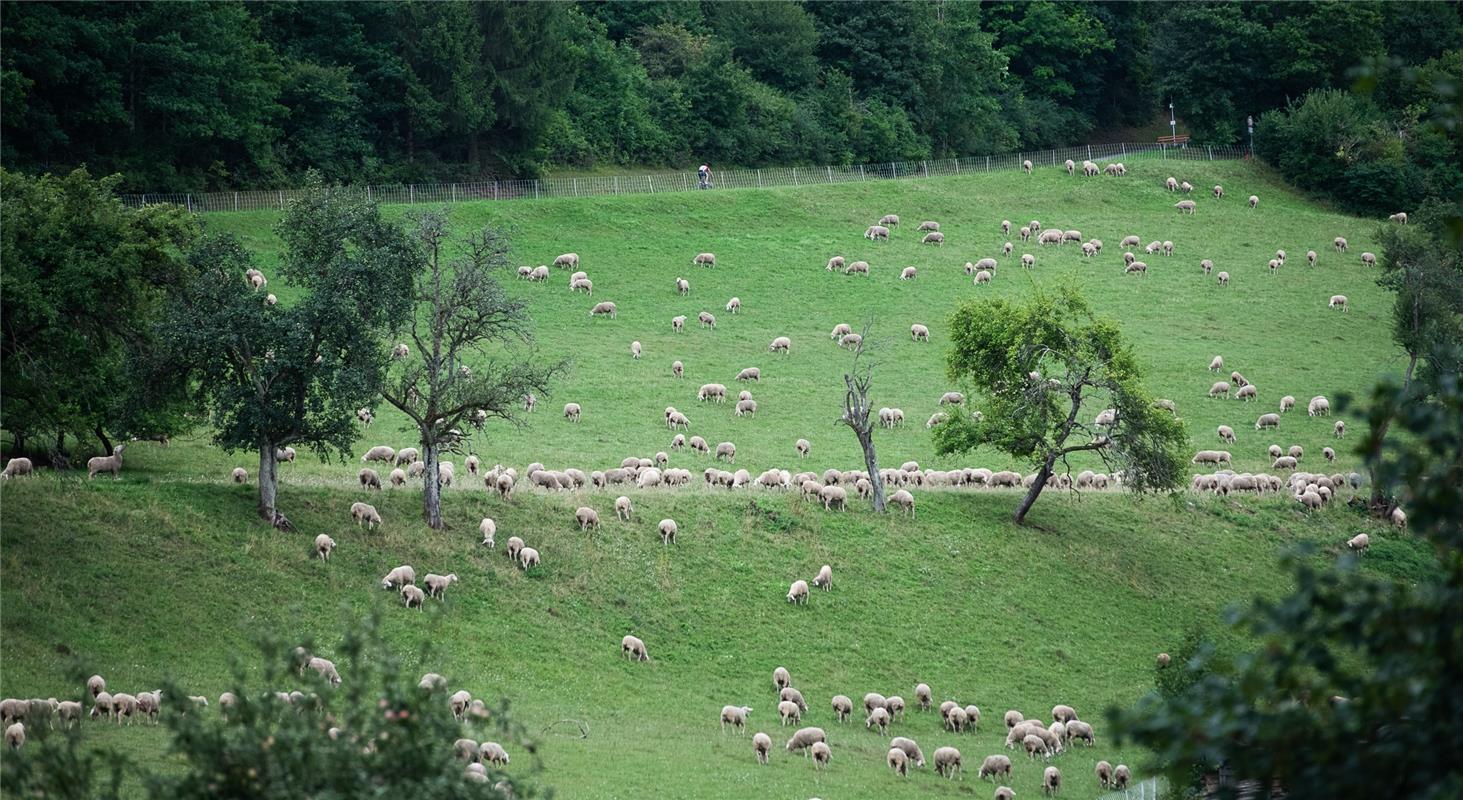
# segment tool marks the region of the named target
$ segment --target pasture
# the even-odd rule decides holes
[[[227,482],[232,466],[256,470],[254,455],[218,452],[204,430],[164,447],[143,441],[128,448],[120,481],[48,474],[3,484],[0,694],[72,697],[71,667],[103,673],[114,686],[146,688],[165,672],[209,697],[225,690],[231,661],[253,665],[251,641],[266,630],[329,656],[343,626],[378,607],[389,640],[408,661],[484,698],[509,697],[516,717],[538,736],[545,769],[535,779],[569,797],[989,797],[993,786],[974,777],[984,755],[1011,754],[1017,798],[1038,796],[1041,766],[1002,748],[1006,709],[1048,719],[1053,704],[1068,703],[1097,728],[1097,746],[1056,755],[1068,799],[1098,797],[1094,762],[1127,763],[1143,779],[1143,752],[1115,748],[1101,712],[1151,689],[1155,657],[1200,625],[1234,648],[1245,644],[1216,623],[1223,607],[1287,589],[1276,556],[1295,543],[1316,544],[1314,559],[1333,559],[1355,532],[1373,535],[1367,568],[1407,577],[1423,568],[1425,550],[1337,504],[1310,514],[1286,494],[1244,499],[1192,494],[1135,499],[1118,492],[1044,493],[1024,530],[1009,525],[1014,492],[916,489],[918,519],[825,511],[790,494],[702,489],[627,491],[637,509],[631,523],[614,521],[614,490],[551,496],[522,489],[502,501],[458,468],[459,484],[443,492],[448,532],[423,527],[417,486],[368,495],[356,485],[357,462],[321,464],[307,453],[283,468],[279,501],[301,531],[290,536],[255,521],[252,488]],[[503,275],[511,291],[529,298],[541,357],[572,360],[572,369],[520,428],[491,424],[472,444],[485,463],[601,469],[670,448],[662,410],[672,404],[692,418],[691,433],[737,444],[736,469],[861,469],[854,436],[836,425],[850,354],[828,338],[835,324],[871,325],[875,405],[903,408],[906,426],[876,434],[881,466],[1026,468],[989,451],[937,458],[924,423],[950,389],[943,364],[949,313],[968,297],[1023,295],[1043,286],[1073,283],[1135,343],[1153,396],[1174,400],[1195,449],[1218,448],[1217,424],[1236,428],[1235,469],[1268,469],[1267,444],[1302,445],[1312,470],[1328,444],[1340,455],[1327,472],[1355,470],[1354,438],[1334,440],[1331,419],[1306,417],[1307,398],[1361,392],[1402,365],[1388,334],[1390,300],[1360,261],[1379,223],[1318,209],[1247,163],[1132,160],[1127,177],[1081,178],[1056,170],[842,186],[452,206],[455,226],[500,225],[511,231],[517,263],[536,266],[572,250],[594,283],[594,297],[570,292],[565,269],[536,285]],[[964,753],[965,781],[944,782],[929,767],[899,779],[882,764],[888,738],[832,720],[829,697],[901,694],[912,707],[890,732]],[[811,706],[802,723],[827,729],[834,759],[825,772],[783,752],[771,671],[785,665]],[[380,575],[400,563],[462,579],[420,614],[378,589]],[[256,253],[282,304],[291,290],[274,276],[273,214],[207,215],[208,228],[236,232]],[[943,699],[981,707],[978,734],[942,733],[937,713],[913,711],[913,685],[923,680]],[[1002,235],[1000,220],[1078,230],[1105,243],[1100,257]],[[167,761],[157,730],[89,725],[88,735],[141,759]],[[773,735],[773,763],[756,765],[748,735],[722,734],[716,716],[724,704],[752,706],[750,728]],[[1259,387],[1256,403],[1207,398],[1214,354]],[[1126,235],[1176,243],[1173,257],[1149,256],[1147,276],[1124,276],[1119,241]],[[751,390],[760,405],[754,418],[696,400],[696,387],[710,381]],[[415,445],[399,416],[382,407],[358,447]],[[787,584],[828,563],[835,587],[799,607],[786,603]],[[510,534],[542,551],[544,566],[524,574],[500,552]],[[1197,214],[1180,217],[1162,180],[1170,174],[1196,185]],[[351,524],[346,508],[362,498],[379,507],[386,524],[369,534]],[[1290,393],[1299,403],[1274,432],[1256,433],[1252,423]],[[987,256],[1001,260],[993,283],[976,287],[961,267]],[[888,243],[861,239],[864,228],[888,213],[902,217]],[[650,663],[622,660],[617,643],[628,632],[646,640]],[[339,543],[328,564],[308,558],[311,538],[325,531]],[[868,277],[824,270],[833,254],[871,263]],[[603,529],[582,534],[571,520],[576,505],[598,508]],[[940,221],[944,246],[919,245],[914,229],[923,219]],[[679,520],[679,543],[663,547],[654,526],[663,516]],[[478,545],[477,520],[495,518],[499,552]],[[679,450],[669,461],[698,475],[711,458]],[[1233,277],[1225,289],[1199,271],[1205,257]],[[617,319],[589,318],[588,307],[604,299],[618,304]],[[565,718],[586,723],[588,738],[562,736]],[[763,379],[743,388],[733,376],[754,365]],[[789,356],[767,352],[776,335],[793,339]],[[579,424],[560,418],[564,402],[584,407]],[[1265,265],[1278,248],[1290,258],[1275,276]],[[912,323],[930,327],[930,343],[910,341]],[[1347,313],[1326,308],[1333,293],[1351,299]],[[716,253],[714,269],[691,265],[701,251]],[[714,331],[695,324],[701,310],[717,316]],[[812,441],[810,458],[797,459],[796,439]],[[531,760],[516,753],[510,773],[526,772]],[[1336,235],[1350,239],[1349,254],[1330,248]],[[1205,190],[1218,182],[1229,196],[1216,202]]]

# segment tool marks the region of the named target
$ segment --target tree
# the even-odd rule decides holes
[[[445,528],[440,505],[439,453],[444,449],[457,453],[467,438],[466,427],[481,427],[490,418],[515,421],[525,394],[545,390],[551,378],[564,368],[562,363],[540,368],[514,356],[510,345],[531,341],[530,322],[523,301],[509,298],[492,274],[509,266],[508,243],[497,231],[487,227],[457,245],[449,241],[447,215],[439,212],[421,214],[414,230],[417,269],[410,295],[412,307],[406,314],[410,354],[390,369],[381,389],[381,397],[407,415],[416,428],[424,462],[424,518],[431,529]],[[462,251],[452,258],[449,249]]]
[[[1392,315],[1393,339],[1409,357],[1400,392],[1410,403],[1427,402],[1426,388],[1437,384],[1429,379],[1415,386],[1414,379],[1419,364],[1431,372],[1457,373],[1463,366],[1458,359],[1463,350],[1463,267],[1458,248],[1448,243],[1444,226],[1448,209],[1435,205],[1414,212],[1408,226],[1386,226],[1382,233],[1382,273],[1377,284],[1396,292]],[[1364,444],[1372,481],[1371,508],[1383,516],[1391,513],[1396,500],[1387,494],[1379,471],[1386,467],[1383,455],[1392,421],[1390,415],[1374,419]]]
[[[322,797],[357,800],[386,797],[500,798],[540,796],[533,776],[542,769],[530,734],[511,716],[505,699],[485,714],[468,714],[461,722],[452,715],[445,684],[426,689],[381,632],[381,621],[373,615],[348,626],[333,650],[343,682],[336,686],[299,662],[302,651],[273,636],[259,641],[260,663],[253,679],[237,664],[228,689],[237,699],[231,707],[189,714],[190,696],[200,689],[163,679],[160,721],[172,757],[164,766],[156,759],[135,760],[96,741],[79,726],[28,725],[24,757],[6,757],[0,779],[0,792],[17,797],[92,798],[144,797],[156,800],[187,800],[224,797]],[[481,784],[464,778],[463,762],[451,757],[456,739],[464,737],[502,742],[514,757],[512,776],[489,764]],[[141,784],[123,794],[119,789],[124,775]],[[275,692],[294,688],[295,699],[284,701]],[[88,673],[78,670],[74,677],[80,683]]]
[[[844,376],[846,388],[842,414],[837,423],[849,426],[854,433],[861,447],[870,481],[873,487],[872,495],[874,511],[883,514],[886,504],[882,477],[879,470],[872,436],[874,426],[878,423],[871,416],[872,407],[869,398],[872,382],[873,363],[863,360],[865,350],[862,342],[855,351],[851,368]],[[866,323],[861,335],[866,340],[871,327]]]
[[[1381,796],[1443,800],[1463,795],[1459,737],[1451,730],[1440,731],[1429,722],[1453,719],[1463,704],[1463,639],[1456,621],[1463,617],[1463,433],[1463,397],[1457,371],[1432,373],[1427,402],[1416,402],[1416,393],[1389,381],[1377,386],[1369,400],[1368,418],[1387,421],[1405,433],[1387,440],[1383,454],[1366,453],[1387,494],[1406,497],[1409,532],[1373,533],[1371,550],[1364,559],[1347,555],[1319,566],[1303,552],[1288,559],[1294,589],[1276,600],[1259,600],[1233,616],[1232,625],[1256,640],[1256,648],[1226,664],[1202,657],[1175,668],[1211,671],[1174,694],[1145,696],[1133,708],[1109,712],[1118,737],[1150,749],[1175,786],[1186,785],[1193,774],[1216,773],[1228,782],[1212,797],[1237,798],[1244,787],[1256,787],[1265,798],[1272,787],[1282,788],[1292,800],[1357,800]],[[1416,536],[1422,564],[1421,575],[1385,576],[1361,567],[1365,560],[1391,565]]]
[[[95,180],[82,168],[64,176],[29,177],[0,169],[0,216],[0,259],[5,265],[0,277],[0,384],[3,388],[0,424],[14,436],[16,450],[25,450],[31,437],[45,435],[53,464],[64,464],[64,436],[95,437],[106,454],[112,453],[112,436],[175,433],[184,425],[179,394],[153,393],[131,362],[156,344],[151,330],[163,307],[165,289],[183,274],[184,254],[199,233],[196,219],[175,207],[125,208],[113,193],[122,179],[116,176]],[[144,391],[153,394],[149,402],[140,402]]]
[[[291,444],[310,448],[323,459],[334,453],[345,459],[356,437],[355,410],[373,405],[381,374],[386,328],[411,313],[411,280],[417,257],[403,233],[382,218],[377,207],[358,193],[326,185],[313,173],[301,198],[293,201],[276,227],[283,244],[279,270],[286,299],[272,306],[245,281],[245,271],[254,267],[252,255],[231,235],[206,236],[189,255],[189,272],[160,328],[159,378],[191,385],[212,416],[215,443],[228,451],[258,450],[258,514],[275,524],[284,524],[277,510],[277,449]]]
[[[1064,472],[1071,470],[1066,458],[1073,453],[1094,453],[1112,470],[1121,470],[1124,485],[1134,492],[1173,491],[1183,481],[1185,435],[1181,425],[1170,413],[1154,408],[1144,388],[1136,359],[1113,322],[1095,317],[1084,299],[1070,289],[1053,296],[1039,292],[1030,302],[1018,304],[1003,300],[967,302],[957,310],[952,321],[953,346],[947,357],[947,372],[954,383],[968,382],[977,389],[985,413],[972,416],[957,415],[938,427],[935,438],[937,451],[946,455],[988,445],[1037,465],[1036,478],[1013,516],[1020,525],[1061,461]]]

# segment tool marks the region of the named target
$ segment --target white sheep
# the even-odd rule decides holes
[[[1218,438],[1225,443],[1235,443],[1235,434],[1232,428],[1226,425],[1219,425],[1217,429]]]
[[[998,776],[1003,776],[1009,780],[1012,770],[1012,763],[1009,757],[1000,754],[988,756],[984,759],[978,773],[978,778],[983,779],[989,777],[994,778]]]
[[[424,611],[426,593],[422,590],[414,585],[409,585],[401,587],[400,595],[406,608],[416,608]]]
[[[1217,276],[1219,285],[1226,286],[1230,283],[1230,277],[1228,271],[1221,271]]]
[[[661,520],[658,524],[658,528],[663,544],[675,544],[678,531],[678,523],[673,519],[667,518]]]
[[[1345,434],[1345,422],[1341,420],[1337,420],[1333,426],[1333,434],[1335,438],[1344,438]]]
[[[891,748],[887,751],[886,760],[887,765],[897,774],[903,776],[907,776],[909,759],[907,755],[903,750],[896,748]]]
[[[12,750],[17,750],[24,746],[26,740],[26,736],[24,724],[20,722],[15,722],[7,727],[4,734],[5,744]]]
[[[566,419],[576,423],[580,421],[582,410],[580,404],[572,402],[564,404],[563,413],[563,417]]]
[[[797,604],[807,604],[809,593],[809,586],[807,581],[799,579],[792,582],[787,597],[787,602]]]
[[[923,244],[943,245],[945,238],[943,233],[937,231],[935,232],[931,232],[926,234],[920,242]]]
[[[540,554],[535,548],[529,547],[521,547],[517,554],[520,565],[525,571],[530,567],[535,566],[539,566],[541,562]]]
[[[378,490],[382,489],[380,477],[376,470],[369,468],[362,468],[358,473],[358,480],[361,487]]]
[[[23,457],[16,457],[11,459],[7,463],[3,472],[0,472],[0,478],[7,479],[27,475],[32,475],[34,472],[34,465],[30,458]]]
[[[1212,190],[1213,196],[1217,199],[1221,199],[1224,195],[1224,188],[1220,185],[1215,185]]]
[[[826,735],[822,728],[816,727],[806,727],[798,730],[787,742],[785,748],[789,752],[795,752],[808,749],[819,743],[826,743]]]
[[[351,505],[350,511],[353,521],[360,525],[366,526],[368,530],[373,530],[382,524],[382,519],[378,511],[371,505],[361,502],[356,502]]]
[[[915,518],[915,501],[911,493],[904,489],[900,489],[889,496],[889,503],[907,512],[911,518]]]
[[[993,277],[991,272],[987,271],[979,271],[974,278],[974,284],[977,285],[989,284]]]
[[[580,262],[580,256],[576,253],[566,253],[556,257],[553,262],[553,266],[560,268],[574,268],[579,266]]]
[[[1323,396],[1315,396],[1308,402],[1308,416],[1312,417],[1323,416],[1329,416],[1330,412],[1330,405],[1328,399]]]
[[[826,271],[833,271],[836,269],[841,269],[845,266],[846,261],[844,256],[834,256],[827,261]]]
[[[1191,200],[1182,200],[1172,206],[1179,210],[1181,214],[1188,214],[1193,215],[1196,211],[1196,203]]]
[[[766,733],[758,732],[753,737],[754,752],[759,764],[769,764],[772,740]]]
[[[730,298],[725,306],[725,310],[730,313],[736,314],[739,313],[742,303],[739,297],[733,297]]]
[[[574,517],[582,532],[592,527],[596,529],[600,529],[600,522],[598,514],[594,509],[586,506],[583,506],[576,509]]]
[[[874,241],[882,240],[887,241],[889,238],[889,228],[879,225],[872,225],[867,228],[864,234],[864,238]]]
[[[315,554],[322,560],[328,560],[336,544],[334,540],[327,534],[321,533],[315,538],[314,545]]]
[[[98,473],[109,473],[116,479],[120,479],[120,470],[122,466],[122,453],[127,444],[117,444],[112,454],[108,456],[90,458],[87,463],[88,471],[88,479],[93,479]]]
[[[636,340],[631,342],[630,351],[632,358],[637,360],[641,358],[642,352],[642,345],[640,341]]]
[[[432,573],[428,573],[424,578],[424,583],[427,587],[427,594],[432,597],[439,599],[444,599],[447,588],[452,584],[458,582],[459,578],[455,573],[450,573],[446,575],[439,575]]]
[[[821,568],[813,580],[813,585],[820,587],[824,591],[831,591],[832,577],[831,565],[824,564]]]
[[[918,232],[937,231],[940,229],[940,224],[935,221],[922,221],[917,229]]]
[[[782,352],[785,354],[790,354],[792,343],[789,337],[781,336],[776,338],[769,344],[769,352]]]
[[[913,266],[907,266],[902,269],[899,280],[909,280],[917,278],[917,269]]]
[[[1332,295],[1329,300],[1328,307],[1332,309],[1338,309],[1344,312],[1348,310],[1348,298],[1344,295]]]
[[[1022,160],[1022,168],[1027,174],[1031,174],[1033,170],[1033,163],[1029,160]]]
[[[1061,776],[1059,770],[1053,766],[1047,766],[1043,773],[1043,791],[1047,796],[1058,794],[1061,787]]]
[[[590,309],[589,316],[591,317],[608,315],[611,319],[617,318],[617,307],[615,303],[606,301],[598,303]]]
[[[649,661],[648,652],[644,643],[641,639],[633,635],[626,634],[622,639],[621,649],[623,656],[632,660],[643,662]]]
[[[1363,252],[1361,255],[1361,263],[1365,266],[1375,266],[1376,262],[1376,255],[1370,252]]]
[[[1359,533],[1346,541],[1346,545],[1350,550],[1359,552],[1368,550],[1370,543],[1369,535],[1364,533]]]

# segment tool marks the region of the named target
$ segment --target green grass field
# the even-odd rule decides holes
[[[1368,529],[1374,540],[1367,567],[1407,578],[1426,568],[1426,548],[1376,527],[1340,504],[1310,515],[1287,497],[1236,499],[1045,493],[1023,530],[1008,524],[1015,493],[918,491],[919,519],[825,512],[790,496],[758,492],[631,492],[637,519],[613,523],[612,492],[549,497],[521,491],[504,503],[467,478],[444,493],[449,532],[424,528],[417,489],[389,490],[372,499],[387,522],[379,533],[360,533],[348,520],[358,462],[321,464],[304,455],[283,470],[280,501],[302,533],[282,536],[255,522],[251,487],[228,484],[228,470],[254,458],[215,450],[204,431],[168,446],[133,444],[120,482],[51,475],[4,483],[0,495],[0,694],[75,697],[68,675],[76,659],[120,688],[145,689],[166,673],[210,697],[227,688],[231,660],[250,662],[254,637],[265,631],[315,644],[327,658],[343,627],[380,605],[389,642],[414,664],[423,640],[437,643],[429,669],[484,698],[507,696],[532,732],[566,718],[589,724],[587,740],[544,734],[542,782],[573,798],[990,796],[973,774],[983,756],[1002,751],[1001,714],[1011,707],[1041,717],[1065,702],[1097,726],[1098,746],[1057,756],[1070,799],[1096,797],[1095,761],[1128,762],[1142,779],[1143,752],[1115,749],[1101,713],[1152,688],[1153,658],[1200,624],[1234,647],[1244,643],[1216,627],[1221,608],[1287,589],[1276,555],[1297,542],[1318,544],[1315,560],[1334,558],[1349,535]],[[946,318],[959,301],[983,295],[1022,296],[1037,286],[1072,281],[1136,343],[1154,396],[1173,398],[1197,448],[1217,447],[1216,424],[1236,427],[1236,469],[1267,468],[1266,445],[1303,444],[1312,467],[1328,443],[1341,453],[1329,473],[1359,466],[1326,419],[1306,419],[1303,404],[1314,394],[1358,393],[1401,366],[1387,328],[1390,301],[1359,262],[1377,224],[1320,210],[1247,164],[1132,161],[1128,177],[1081,180],[1056,171],[827,187],[454,206],[456,224],[510,227],[519,263],[537,265],[574,250],[596,286],[593,299],[568,292],[565,271],[538,286],[504,278],[530,300],[543,356],[572,358],[573,369],[523,428],[492,426],[473,445],[486,463],[601,469],[669,447],[661,409],[676,404],[709,442],[735,441],[738,468],[860,468],[854,437],[835,425],[848,356],[827,337],[834,324],[872,322],[880,350],[875,403],[905,409],[907,428],[877,435],[882,465],[1015,467],[996,452],[937,458],[923,424],[945,390]],[[941,782],[928,770],[900,780],[882,765],[887,739],[831,720],[830,695],[911,694],[917,681],[984,712],[978,735],[942,734],[937,715],[910,712],[892,733],[961,749],[971,774],[961,785]],[[824,774],[778,750],[769,768],[754,763],[749,738],[720,733],[716,716],[724,703],[753,706],[752,725],[781,743],[770,671],[785,665],[812,707],[804,722],[828,729],[834,762]],[[1029,273],[1003,258],[994,284],[975,288],[961,265],[1000,252],[1000,220],[1035,220],[1104,240],[1104,255],[1084,261],[1073,247],[1016,247],[1038,257]],[[407,613],[376,582],[398,563],[462,577],[445,602]],[[744,366],[762,368],[754,420],[695,402],[699,383],[727,383]],[[289,303],[289,288],[274,279],[273,214],[208,215],[209,227],[237,232],[259,253],[272,290]],[[477,520],[495,517],[500,543],[517,534],[544,553],[544,567],[526,575],[477,545]],[[1148,277],[1124,277],[1117,242],[1126,234],[1176,242],[1175,257],[1151,257]],[[1258,404],[1206,399],[1215,353],[1259,386]],[[157,730],[92,727],[88,737],[155,761],[165,741]],[[1169,173],[1202,187],[1223,182],[1230,198],[1199,197],[1199,214],[1180,218],[1161,182]],[[835,589],[798,608],[783,601],[790,580],[811,577],[824,562],[834,567]],[[383,410],[359,444],[413,445],[399,417]],[[1262,438],[1252,420],[1292,393],[1302,408]],[[654,661],[634,665],[618,657],[619,637],[632,632],[646,640]],[[888,212],[904,219],[889,244],[863,241],[862,229]],[[605,523],[599,534],[579,534],[570,517],[579,504],[597,506]],[[718,329],[671,332],[671,316],[713,311]],[[1017,758],[1016,796],[1037,796],[1041,767]],[[868,279],[824,271],[833,254],[871,262]],[[946,246],[919,246],[913,229],[923,218],[941,221]],[[340,545],[328,565],[307,557],[316,532],[329,532]],[[662,516],[680,521],[680,544],[663,548],[654,530]],[[1199,273],[1202,257],[1234,276],[1227,290]],[[596,300],[617,302],[619,319],[587,319]],[[791,357],[769,355],[766,343],[779,334],[794,339]],[[557,410],[571,400],[585,407],[580,425],[562,421]],[[674,452],[670,464],[700,471],[710,459]],[[1291,259],[1276,277],[1264,265],[1278,247]],[[913,322],[931,327],[930,344],[909,341]],[[692,255],[715,251],[715,269],[692,268]],[[810,438],[814,455],[799,464],[792,443]],[[1328,311],[1328,296],[1348,295],[1351,312]],[[1346,256],[1329,248],[1336,235],[1352,241]],[[722,310],[733,294],[745,304],[739,316]],[[691,280],[691,296],[676,296],[675,277]],[[673,359],[686,362],[686,379],[671,378]],[[920,268],[916,281],[896,280],[906,265]],[[644,359],[629,358],[631,340],[645,343]]]

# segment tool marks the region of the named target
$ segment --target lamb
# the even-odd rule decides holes
[[[710,453],[710,448],[707,442],[701,436],[692,436],[689,440],[688,445],[691,449],[704,455]]]
[[[836,269],[842,269],[845,264],[845,257],[841,256],[835,256],[830,258],[825,268],[826,271],[832,271]]]
[[[1230,426],[1224,425],[1220,425],[1217,429],[1217,434],[1220,440],[1226,443],[1235,443],[1235,435],[1233,430]]]
[[[590,310],[589,315],[591,318],[597,316],[607,315],[612,319],[617,318],[617,307],[615,303],[606,301],[598,303]]]
[[[1329,401],[1323,396],[1316,396],[1311,399],[1308,404],[1308,416],[1312,417],[1323,416],[1329,416],[1330,410]]]
[[[789,752],[795,752],[808,749],[818,743],[826,743],[826,734],[820,727],[806,727],[798,730],[787,742],[785,748]]]
[[[26,738],[24,723],[16,722],[7,727],[4,734],[5,744],[12,750],[17,750],[24,746]]]
[[[417,608],[419,611],[424,609],[426,595],[424,591],[414,585],[409,585],[401,587],[400,594],[406,608]]]
[[[901,272],[899,280],[909,280],[917,278],[917,269],[913,266],[906,266]]]
[[[1226,286],[1229,284],[1230,278],[1229,274],[1225,271],[1221,271],[1217,276],[1219,285]]]
[[[1345,422],[1341,420],[1337,420],[1333,426],[1333,434],[1335,438],[1344,438],[1345,434]]]
[[[510,763],[510,757],[504,748],[496,742],[483,742],[479,749],[478,758],[481,763],[501,767]]]
[[[1007,779],[1011,777],[1012,765],[1010,758],[1004,755],[988,755],[983,761],[978,773],[978,778],[983,779],[990,777],[1003,776]]]
[[[318,558],[324,561],[328,561],[336,543],[329,535],[322,533],[315,538],[314,545],[314,551]]]
[[[790,354],[791,346],[791,339],[785,336],[781,336],[774,339],[769,346],[769,351],[774,352],[782,352],[786,354]]]
[[[458,576],[454,573],[450,573],[446,575],[440,575],[429,573],[424,578],[424,582],[427,587],[427,594],[432,597],[438,599],[445,599],[445,592],[451,584],[458,582]]]
[[[826,742],[817,742],[812,745],[810,749],[815,769],[821,769],[826,767],[831,758],[831,751]]]
[[[925,235],[921,241],[922,244],[943,245],[944,239],[944,234],[940,232],[930,232]]]
[[[518,552],[518,558],[521,568],[526,571],[529,567],[540,565],[541,561],[539,552],[535,548],[527,547],[521,547]]]
[[[359,526],[364,525],[369,530],[373,530],[382,524],[382,520],[378,511],[371,505],[360,502],[351,504],[350,512],[352,518]]]
[[[378,490],[382,489],[380,477],[376,470],[369,468],[362,468],[358,473],[358,480],[362,488],[368,488]]]
[[[823,591],[831,591],[832,576],[831,565],[824,564],[820,569],[813,581],[813,585],[820,587]]]
[[[1043,773],[1043,793],[1049,796],[1054,795],[1059,793],[1061,786],[1061,776],[1059,770],[1053,766],[1048,766]]]
[[[678,531],[678,525],[675,520],[667,518],[661,520],[658,524],[658,528],[663,544],[672,544],[676,542],[676,538]]]
[[[1213,196],[1217,199],[1221,199],[1224,195],[1224,188],[1220,185],[1215,185],[1212,190]]]
[[[844,695],[835,695],[832,699],[831,704],[837,720],[840,722],[846,722],[847,718],[852,714],[853,707],[851,699]]]
[[[126,446],[125,444],[117,444],[112,454],[108,456],[90,458],[87,463],[88,473],[88,479],[93,479],[98,473],[109,473],[116,479],[120,479],[120,471],[122,464],[122,453]]]
[[[1196,203],[1191,200],[1185,200],[1175,203],[1173,207],[1179,210],[1181,214],[1194,214],[1196,210]]]
[[[1363,252],[1361,255],[1361,263],[1365,266],[1375,266],[1376,262],[1376,255],[1370,252]]]
[[[1361,533],[1347,540],[1346,544],[1349,549],[1353,551],[1364,551],[1368,549],[1370,543],[1368,533]]]
[[[874,241],[881,240],[887,241],[889,237],[889,228],[878,225],[872,225],[867,228],[864,234],[864,238]]]
[[[1344,295],[1332,295],[1329,300],[1328,307],[1332,309],[1338,309],[1344,312],[1348,310],[1348,298]]]
[[[787,602],[797,604],[807,604],[809,593],[809,587],[807,581],[799,579],[793,582],[787,595]]]

